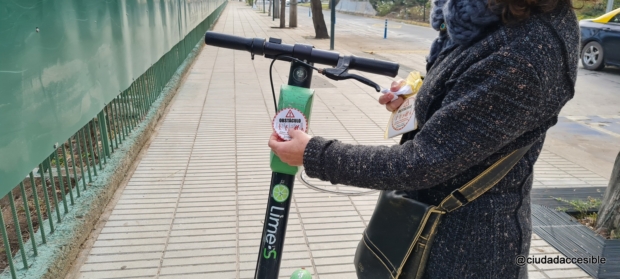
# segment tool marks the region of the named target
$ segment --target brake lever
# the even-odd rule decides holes
[[[364,77],[360,76],[356,74],[350,74],[345,70],[338,68],[332,68],[330,69],[320,69],[319,72],[328,78],[338,81],[339,80],[354,79],[362,83],[374,88],[377,92],[381,92],[381,87],[376,83]]]

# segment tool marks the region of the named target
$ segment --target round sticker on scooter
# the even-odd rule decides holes
[[[291,139],[288,133],[288,129],[295,130],[300,130],[304,132],[307,132],[308,123],[306,118],[302,112],[294,108],[284,108],[276,113],[273,122],[273,128],[280,138],[286,141],[292,140]]]

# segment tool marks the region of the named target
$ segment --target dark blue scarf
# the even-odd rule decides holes
[[[484,35],[489,26],[500,23],[501,19],[499,15],[491,10],[488,6],[487,0],[433,0],[430,21],[431,25],[435,30],[440,31],[438,38],[436,38],[431,47],[430,53],[427,57],[427,69],[433,64],[442,50],[454,45],[467,45]]]

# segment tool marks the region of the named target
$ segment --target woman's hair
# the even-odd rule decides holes
[[[503,21],[508,24],[522,21],[529,18],[534,13],[544,13],[552,11],[559,5],[567,4],[572,7],[571,0],[488,0],[491,8],[496,9],[501,13]]]

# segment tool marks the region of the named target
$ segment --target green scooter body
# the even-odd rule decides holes
[[[299,168],[295,166],[291,166],[283,162],[271,151],[271,159],[270,166],[273,171],[269,191],[269,197],[267,205],[260,247],[255,275],[254,279],[272,279],[279,278],[279,272],[285,238],[289,212],[292,198],[295,176]],[[278,105],[278,111],[287,108],[294,108],[303,113],[309,125],[313,100],[314,90],[296,86],[286,85],[282,85]],[[307,83],[309,87],[309,79]]]
[[[280,89],[280,93],[278,105],[278,111],[287,108],[295,108],[302,112],[308,121],[308,128],[310,123],[310,117],[313,104],[314,90],[290,85],[282,85]],[[273,172],[294,175],[297,173],[299,168],[296,166],[291,166],[283,162],[271,151],[271,156],[270,165]]]

